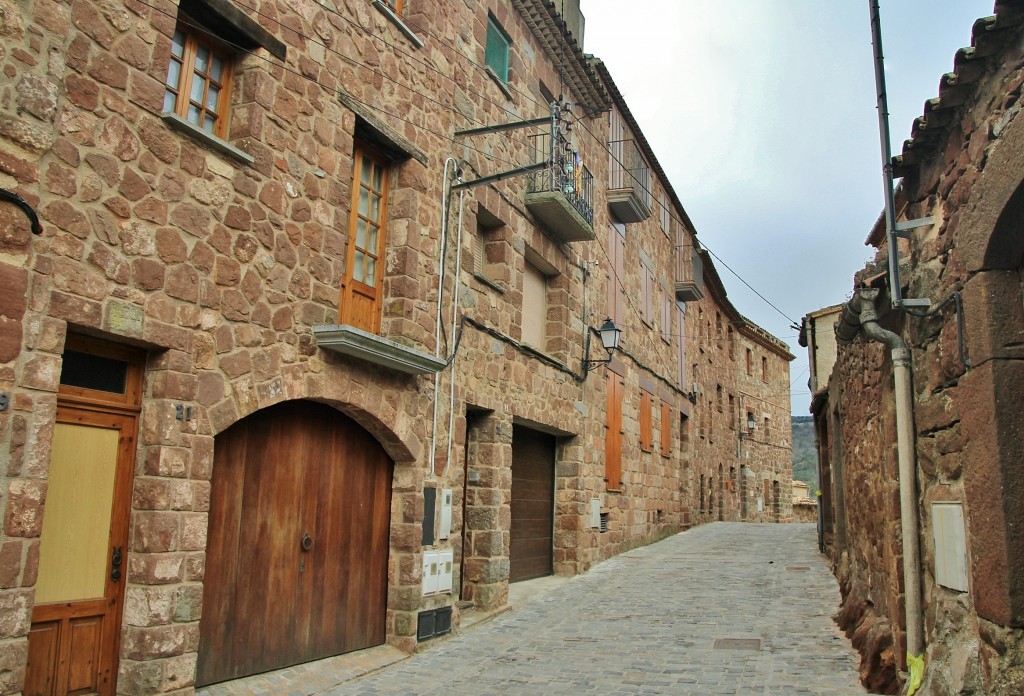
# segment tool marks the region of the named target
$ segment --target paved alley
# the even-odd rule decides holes
[[[562,584],[541,597],[421,653],[366,676],[321,692],[332,696],[414,694],[607,694],[766,694],[785,696],[793,694],[864,695],[857,676],[855,654],[830,618],[839,600],[837,585],[817,551],[814,525],[755,525],[739,523],[716,523],[702,526],[650,546],[630,551]]]

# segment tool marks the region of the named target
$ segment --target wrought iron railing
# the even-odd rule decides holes
[[[675,259],[676,263],[675,282],[676,300],[686,302],[700,299],[704,295],[703,264],[701,254],[695,243],[683,226],[679,224],[676,235]]]
[[[547,167],[530,173],[527,186],[530,193],[554,192],[562,194],[571,205],[589,225],[593,225],[593,175],[583,163],[580,154],[572,149],[571,145],[556,129],[553,149],[551,133],[545,132],[530,136],[530,140],[534,151],[534,162],[547,162]]]
[[[609,189],[632,189],[639,200],[650,210],[653,206],[653,201],[650,169],[634,139],[609,141],[610,160],[609,165]]]

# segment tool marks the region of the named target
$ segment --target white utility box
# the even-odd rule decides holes
[[[447,593],[452,590],[453,582],[453,551],[447,550],[438,552],[438,567],[437,592],[443,593]]]
[[[441,489],[441,500],[440,517],[438,539],[448,539],[450,535],[452,522],[452,500],[453,498],[452,489]]]
[[[439,552],[424,552],[423,560],[422,595],[434,594],[438,592],[439,566]],[[449,587],[451,581],[449,579]]]
[[[933,531],[935,550],[935,582],[953,591],[968,592],[967,553],[964,519],[962,505],[958,502],[937,502],[932,504]]]

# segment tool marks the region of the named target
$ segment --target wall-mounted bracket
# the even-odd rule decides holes
[[[933,225],[935,220],[933,216],[898,222],[895,225],[896,236],[901,238],[908,239],[911,237],[909,230]]]

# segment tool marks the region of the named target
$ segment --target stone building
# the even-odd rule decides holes
[[[835,333],[835,325],[841,313],[842,305],[833,305],[808,314],[803,318],[799,340],[801,346],[807,348],[809,357],[809,371],[808,386],[812,395],[826,388],[836,360],[837,348]]]
[[[506,604],[509,582],[556,573],[566,575],[700,521],[697,475],[734,493],[717,518],[785,519],[784,506],[764,517],[736,511],[741,450],[734,418],[746,398],[768,401],[783,390],[785,347],[738,315],[673,190],[604,66],[582,52],[583,20],[574,4],[535,0],[426,4],[408,0],[246,4],[229,0],[0,2],[0,189],[13,193],[0,202],[0,504],[0,692],[165,694],[388,642],[407,650],[458,625],[462,605],[489,611]],[[741,382],[742,345],[767,358],[769,378]],[[750,444],[751,480],[790,480]],[[606,354],[597,331],[608,317],[622,330],[620,346]],[[708,401],[707,384],[722,384],[734,403]],[[691,421],[703,418],[723,436],[696,436]],[[699,316],[720,316],[713,346]]]
[[[688,329],[696,338],[696,350],[691,351],[689,365],[693,375],[695,406],[689,447],[693,464],[691,500],[696,521],[728,520],[792,522],[791,482],[792,478],[792,435],[789,412],[789,362],[794,359],[786,345],[741,315],[727,298],[725,288],[708,252],[702,252],[707,297],[688,311]]]
[[[1020,225],[1024,195],[1024,121],[1019,117],[1024,70],[1024,4],[1008,0],[995,3],[994,15],[975,22],[971,46],[956,53],[953,70],[940,79],[938,98],[930,99],[893,166],[902,180],[895,197],[899,221],[915,221],[907,239],[899,241],[902,297],[929,300],[905,312],[891,309],[884,222],[874,227],[868,241],[880,249],[876,262],[857,275],[854,298],[844,309],[845,340],[858,331],[851,345],[841,345],[827,390],[816,394],[812,405],[819,439],[826,546],[844,594],[840,620],[862,655],[862,678],[874,693],[894,693],[905,678],[907,648],[919,639],[924,648],[923,694],[1024,694],[1024,558],[1020,420],[1015,407],[1021,396],[1020,349],[1024,328],[1020,270],[1024,259]],[[896,379],[904,370],[899,343],[906,343],[913,372],[905,456],[899,451]],[[880,333],[895,349],[866,338],[871,326],[893,333]],[[909,476],[899,474],[900,459],[908,464]],[[901,526],[901,506],[907,511],[906,524]]]

